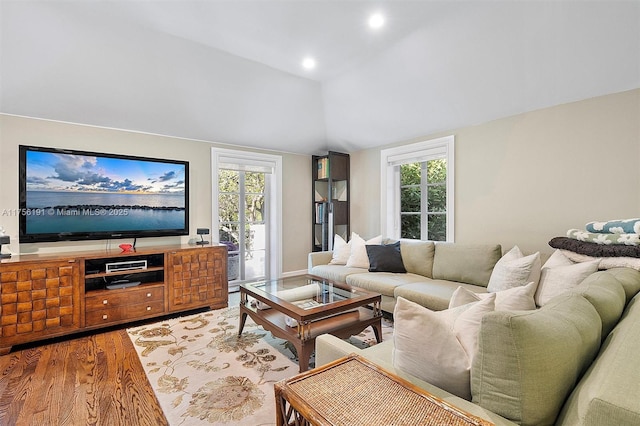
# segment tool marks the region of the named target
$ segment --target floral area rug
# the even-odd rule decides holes
[[[291,345],[286,341],[276,338],[248,318],[241,337],[237,337],[239,318],[238,303],[230,301],[230,308],[205,312],[128,329],[128,334],[135,347],[148,378],[170,425],[275,425],[275,401],[273,386],[275,382],[298,374],[298,365]],[[350,341],[361,348],[375,343],[374,333],[369,326],[361,335],[351,337]],[[383,319],[383,340],[392,339],[392,322]]]

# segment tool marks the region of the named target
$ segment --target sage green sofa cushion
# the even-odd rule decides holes
[[[343,283],[347,282],[347,277],[352,274],[363,273],[367,272],[367,269],[362,268],[358,268],[348,267],[344,265],[317,265],[310,269],[309,272],[310,274],[331,280]]]
[[[433,261],[434,259],[435,245],[432,241],[409,240],[401,240],[401,254],[404,266],[408,273],[412,273],[424,276],[424,277],[432,278]]]
[[[579,285],[571,290],[581,295],[587,299],[594,307],[600,316],[602,323],[602,340],[604,340],[609,333],[616,325],[621,316],[626,304],[626,297],[625,292],[621,284],[607,271],[601,271],[593,274],[588,277]]]
[[[397,287],[407,285],[408,283],[412,283],[424,281],[426,278],[420,275],[409,273],[399,273],[378,272],[374,273],[369,273],[351,274],[346,277],[346,283],[352,286],[358,287],[384,295],[392,297],[394,296],[394,291]]]
[[[435,249],[432,278],[478,285],[485,287],[487,286],[492,272],[495,265],[502,255],[501,245],[478,245],[451,243],[436,243]]]
[[[486,288],[475,285],[443,280],[425,280],[418,282],[395,287],[393,295],[396,297],[403,297],[430,309],[436,311],[448,309],[450,300],[453,294],[458,287],[463,287],[475,293],[486,293]]]
[[[613,268],[606,271],[615,277],[621,284],[625,291],[627,304],[640,290],[640,271],[635,270],[630,268]]]
[[[556,424],[563,426],[581,425],[588,426],[613,425],[640,425],[640,398],[638,394],[638,383],[640,383],[640,370],[637,360],[640,353],[640,296],[636,296],[629,304],[619,323],[604,342],[599,354],[574,390],[564,406]]]
[[[595,356],[601,342],[601,319],[593,305],[580,295],[573,293],[568,293],[556,297],[540,309],[533,311],[496,311],[483,316],[478,343],[478,352],[473,362],[471,373],[472,402],[522,425],[552,425],[562,407],[564,401],[574,387],[578,379]]]

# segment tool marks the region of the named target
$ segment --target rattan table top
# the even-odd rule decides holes
[[[374,424],[385,425],[491,425],[492,423],[471,415],[414,386],[400,378],[385,371],[356,355],[352,355],[317,371],[315,370],[280,383],[281,392],[294,408],[297,402],[306,406],[301,409],[311,412],[316,421],[312,424],[332,425],[369,426]]]

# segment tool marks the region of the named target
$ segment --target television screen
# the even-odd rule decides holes
[[[188,197],[189,181],[189,163],[181,161],[38,147],[19,146],[20,243],[33,242],[155,236],[185,235],[189,233]]]

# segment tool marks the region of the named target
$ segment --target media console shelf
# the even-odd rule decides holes
[[[205,307],[216,309],[226,307],[228,303],[227,264],[227,246],[201,246],[177,245],[139,248],[129,253],[124,253],[119,250],[26,255],[15,256],[0,261],[0,354],[9,353],[12,346],[83,331]]]

